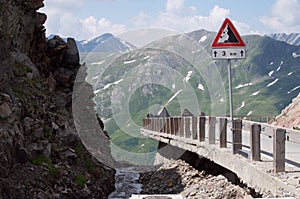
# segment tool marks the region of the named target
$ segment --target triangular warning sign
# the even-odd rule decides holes
[[[223,47],[244,47],[245,45],[241,37],[230,20],[227,18],[226,18],[217,35],[212,44],[213,49],[214,48]]]

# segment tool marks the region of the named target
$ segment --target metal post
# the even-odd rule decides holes
[[[286,131],[283,129],[275,129],[277,130],[273,132],[273,160],[274,170],[276,173],[285,171],[285,137]]]
[[[251,131],[250,138],[251,136],[250,142],[251,156],[253,161],[260,161],[261,159],[260,148],[261,150],[261,141],[260,137],[261,131],[261,125],[257,124],[252,124],[251,127]]]
[[[232,139],[234,138],[234,134],[233,136],[234,131],[233,130],[234,126],[233,111],[233,104],[232,89],[232,82],[231,67],[231,62],[229,58],[228,61],[228,75],[229,87],[229,91],[230,107],[230,111],[231,125]],[[234,143],[234,140],[232,140],[232,143]],[[234,154],[234,150],[233,148],[233,152]]]

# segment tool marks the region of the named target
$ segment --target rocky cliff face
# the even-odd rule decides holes
[[[293,100],[284,110],[282,110],[281,114],[276,117],[274,122],[271,123],[274,125],[276,125],[288,128],[300,129],[300,92],[299,95],[295,98]]]
[[[114,172],[98,163],[85,149],[78,137],[74,124],[71,111],[72,97],[72,92],[76,74],[79,68],[79,56],[74,39],[69,38],[66,43],[57,36],[50,40],[45,39],[45,29],[43,25],[46,20],[46,15],[36,11],[43,6],[43,0],[0,0],[0,138],[0,198],[53,198],[88,197],[105,198],[114,188]]]

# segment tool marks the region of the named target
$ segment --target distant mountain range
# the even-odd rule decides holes
[[[84,40],[80,41],[76,41],[79,52],[125,52],[136,49],[137,48],[133,45],[127,42],[116,37],[109,33],[108,33],[101,35],[89,41]],[[274,33],[272,34],[266,35],[275,40],[282,41],[292,45],[300,45],[300,33],[293,33],[289,34],[283,33]]]
[[[82,40],[80,41],[76,40],[76,42],[79,52],[106,52],[104,53],[111,52],[127,52],[132,50],[137,49],[134,45],[121,39],[120,39],[109,33],[105,33],[105,34],[99,36],[93,39],[88,41],[86,40]],[[282,41],[292,45],[296,45],[299,46],[300,44],[300,33],[293,33],[289,34],[283,33],[275,33],[271,34],[265,35],[275,40]],[[48,38],[51,38],[55,35],[51,34]],[[66,40],[66,37],[62,39]],[[188,33],[191,34],[193,33]]]
[[[271,37],[271,38],[279,41],[283,41],[289,44],[294,45],[298,45],[299,47],[300,43],[300,33],[293,33],[289,34],[283,33],[273,33],[275,34],[270,34],[267,36]]]
[[[113,52],[125,52],[136,49],[137,48],[133,45],[127,42],[116,37],[109,33],[105,33],[105,34],[99,36],[89,41],[85,40],[80,40],[82,41],[75,40],[78,48],[79,52],[102,52],[106,53]],[[51,38],[55,35],[51,34],[48,38]],[[64,39],[66,42],[66,38],[61,38]]]

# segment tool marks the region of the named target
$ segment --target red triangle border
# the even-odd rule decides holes
[[[214,48],[223,47],[245,47],[245,44],[233,24],[230,20],[229,18],[226,18],[221,27],[219,31],[212,44],[213,49]],[[232,30],[238,41],[238,42],[219,43],[218,42],[218,41],[221,35],[227,24],[229,25]]]

